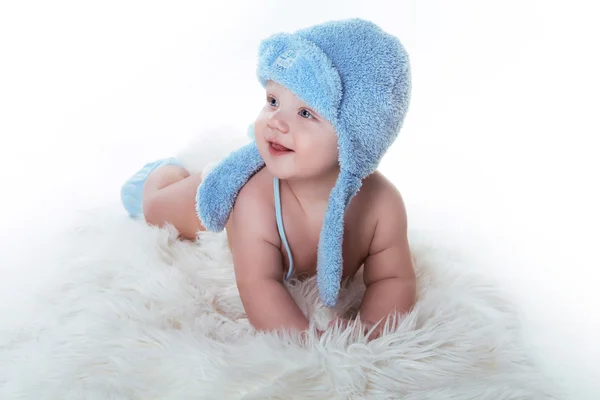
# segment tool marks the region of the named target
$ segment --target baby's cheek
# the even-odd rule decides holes
[[[254,137],[257,138],[261,138],[261,140],[264,136],[265,129],[266,125],[264,121],[263,120],[259,118],[254,123]]]
[[[324,140],[319,142],[317,146],[315,146],[315,154],[318,158],[320,165],[328,168],[332,165],[336,163],[338,158],[337,145]]]

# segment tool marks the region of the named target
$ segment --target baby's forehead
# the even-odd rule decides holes
[[[270,79],[269,79],[266,84],[267,88],[272,88],[276,87],[283,88],[285,87],[283,86],[277,82]]]
[[[294,94],[288,89],[284,86],[275,81],[271,80],[268,80],[266,86],[266,90],[271,90],[285,92],[292,95]]]

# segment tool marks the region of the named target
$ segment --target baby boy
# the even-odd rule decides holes
[[[309,322],[284,286],[286,279],[316,276],[321,299],[328,308],[336,305],[342,279],[354,276],[362,266],[366,289],[359,312],[360,319],[368,327],[396,314],[408,312],[415,303],[416,281],[407,235],[407,215],[401,195],[395,186],[376,169],[380,160],[398,135],[407,111],[410,95],[410,72],[408,56],[398,39],[368,21],[353,19],[325,23],[290,33],[278,33],[264,40],[259,47],[258,79],[265,89],[264,106],[250,128],[251,143],[236,150],[205,174],[190,174],[177,159],[169,158],[149,163],[125,183],[121,193],[123,204],[132,217],[143,217],[150,225],[172,224],[184,238],[195,239],[198,230],[226,231],[233,259],[237,287],[249,321],[258,330],[285,329],[304,333],[309,327]]]

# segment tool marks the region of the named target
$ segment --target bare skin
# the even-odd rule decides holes
[[[236,280],[242,302],[252,326],[260,330],[287,329],[303,331],[309,327],[308,321],[283,285],[284,274],[289,266],[289,259],[277,230],[273,192],[273,176],[279,177],[283,220],[288,241],[293,256],[295,273],[302,278],[316,275],[317,246],[330,192],[339,171],[337,163],[337,138],[332,126],[283,87],[270,83],[267,87],[267,104],[255,122],[255,139],[266,166],[253,176],[240,192],[225,229],[233,257]],[[376,323],[393,313],[404,313],[411,309],[415,302],[416,280],[407,235],[407,218],[403,200],[395,186],[380,173],[376,172],[364,180],[361,188],[346,211],[343,250],[343,277],[353,277],[364,264],[363,278],[367,288],[360,309],[361,320],[368,324]],[[204,230],[195,213],[195,195],[202,178],[199,174],[191,174],[178,166],[163,166],[149,176],[144,189],[143,210],[147,223],[160,226],[169,223],[178,229],[182,237],[194,240],[198,231]],[[275,155],[269,151],[272,140],[290,149],[289,153]]]

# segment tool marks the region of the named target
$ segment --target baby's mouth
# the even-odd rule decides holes
[[[294,151],[290,149],[277,143],[271,142],[269,142],[271,148],[276,151],[281,152],[287,151],[289,152]]]

